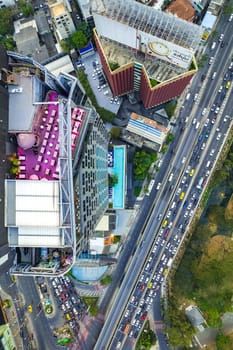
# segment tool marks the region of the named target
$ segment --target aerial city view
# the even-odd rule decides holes
[[[188,349],[233,350],[233,127],[233,0],[0,0],[0,181],[0,350],[183,350]]]

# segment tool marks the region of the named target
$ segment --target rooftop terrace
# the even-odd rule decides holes
[[[26,134],[17,134],[18,146],[19,171],[17,177],[19,179],[42,180],[59,180],[59,111],[58,96],[56,92],[51,92],[48,94],[44,105],[38,106],[36,118],[34,119],[33,132]],[[81,130],[83,120],[86,112],[83,109],[77,108],[72,109],[71,134],[71,145],[72,151],[74,150]],[[45,103],[49,101],[49,105]]]

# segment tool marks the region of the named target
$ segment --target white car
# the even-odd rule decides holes
[[[204,149],[206,145],[204,142],[201,147],[201,150],[205,150]]]
[[[195,125],[197,120],[198,119],[194,118],[192,124]]]
[[[218,140],[216,141],[220,140],[221,136],[221,133],[218,133],[216,140]]]
[[[210,153],[210,156],[213,156],[215,152],[215,149],[212,149]]]
[[[202,116],[204,116],[206,114],[207,108],[204,108],[202,112]]]
[[[157,185],[156,189],[159,190],[159,189],[161,185],[160,181]]]
[[[209,122],[209,119],[206,119],[205,126],[207,126]]]

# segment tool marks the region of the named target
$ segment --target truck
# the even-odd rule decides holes
[[[149,196],[154,185],[155,181],[155,180],[152,179],[149,184],[148,187],[146,195],[148,195]]]
[[[202,176],[199,180],[197,185],[196,186],[197,189],[201,189],[204,178]]]
[[[172,264],[173,260],[173,258],[169,258],[167,265],[168,268],[170,268]]]

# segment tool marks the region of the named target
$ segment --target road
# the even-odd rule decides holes
[[[37,288],[33,277],[26,277],[20,276],[18,279],[18,287],[21,293],[23,294],[26,306],[28,305],[32,305],[34,311],[28,316],[31,318],[31,322],[34,330],[34,335],[37,341],[38,346],[37,349],[40,350],[63,349],[61,346],[56,345],[56,340],[53,336],[50,328],[48,320],[43,311],[38,312],[36,306],[41,302]]]
[[[174,179],[173,183],[176,187],[176,183],[184,173],[184,168],[187,164],[181,165],[181,160],[184,156],[188,161],[191,156],[194,149],[194,143],[201,134],[201,129],[210,115],[208,113],[215,98],[218,93],[218,84],[225,73],[227,66],[226,57],[230,58],[232,53],[231,51],[233,38],[230,35],[232,28],[230,23],[224,26],[224,35],[229,38],[229,44],[223,48],[217,47],[215,54],[218,59],[215,59],[205,80],[205,84],[202,84],[202,96],[194,108],[193,112],[189,113],[193,104],[193,91],[191,89],[192,100],[188,101],[181,114],[188,115],[190,120],[187,124],[183,135],[185,135],[180,143],[180,151],[175,154],[172,162],[167,163],[166,158],[162,166],[167,168],[168,164],[172,170]],[[145,233],[144,247],[135,254],[136,258],[132,260],[115,301],[106,321],[100,336],[94,349],[119,348],[124,344],[126,345],[125,349],[132,348],[134,342],[128,339],[125,343],[125,336],[122,328],[115,329],[120,319],[119,327],[122,323],[126,314],[125,311],[130,310],[129,298],[133,296],[131,289],[134,291],[134,287],[140,272],[143,264],[145,269],[144,260],[153,240],[154,233],[158,231],[158,221],[155,213],[154,218],[154,222],[150,222]],[[163,182],[161,193],[163,193],[162,200],[157,198],[156,206],[154,212],[164,214],[167,210],[167,205],[170,199],[173,195],[169,184]],[[208,143],[210,147],[212,138],[216,149],[221,147],[221,143],[216,144],[215,135],[215,130],[221,129],[221,134],[222,140],[230,121],[229,120],[223,124],[212,123],[212,118],[210,124],[214,126],[210,136],[208,133]],[[151,196],[145,200],[141,209],[140,217],[145,214],[144,209],[147,206],[152,204],[152,198],[154,199],[154,191]],[[202,149],[203,145],[200,142],[201,150],[204,151],[200,158],[194,159],[194,163],[201,163],[201,161],[207,153],[208,147]],[[199,77],[199,82],[197,78],[193,87],[200,92],[201,77]],[[202,124],[197,129],[191,125],[192,120],[195,119]],[[159,266],[164,247],[160,252],[156,254],[157,262],[157,266]],[[189,177],[189,183],[185,179],[184,185],[194,184],[194,178]],[[216,71],[216,80],[212,82],[211,77],[212,71]],[[131,312],[132,318],[126,320],[129,325],[135,315],[135,310]],[[224,108],[224,114],[228,113],[229,104]],[[109,345],[112,336],[112,332],[114,334],[111,348]],[[189,224],[190,216],[190,212],[187,219],[184,222],[188,221],[185,226]],[[162,170],[160,172],[162,182],[162,176],[167,179]],[[206,114],[202,115],[204,108],[208,108]],[[180,131],[185,126],[180,125]],[[195,193],[200,195],[199,191],[196,191]],[[200,153],[199,145],[197,145]],[[179,212],[183,212],[181,208]],[[197,188],[195,183],[194,188]],[[114,331],[110,327],[112,326]],[[172,231],[177,232],[177,230]]]

